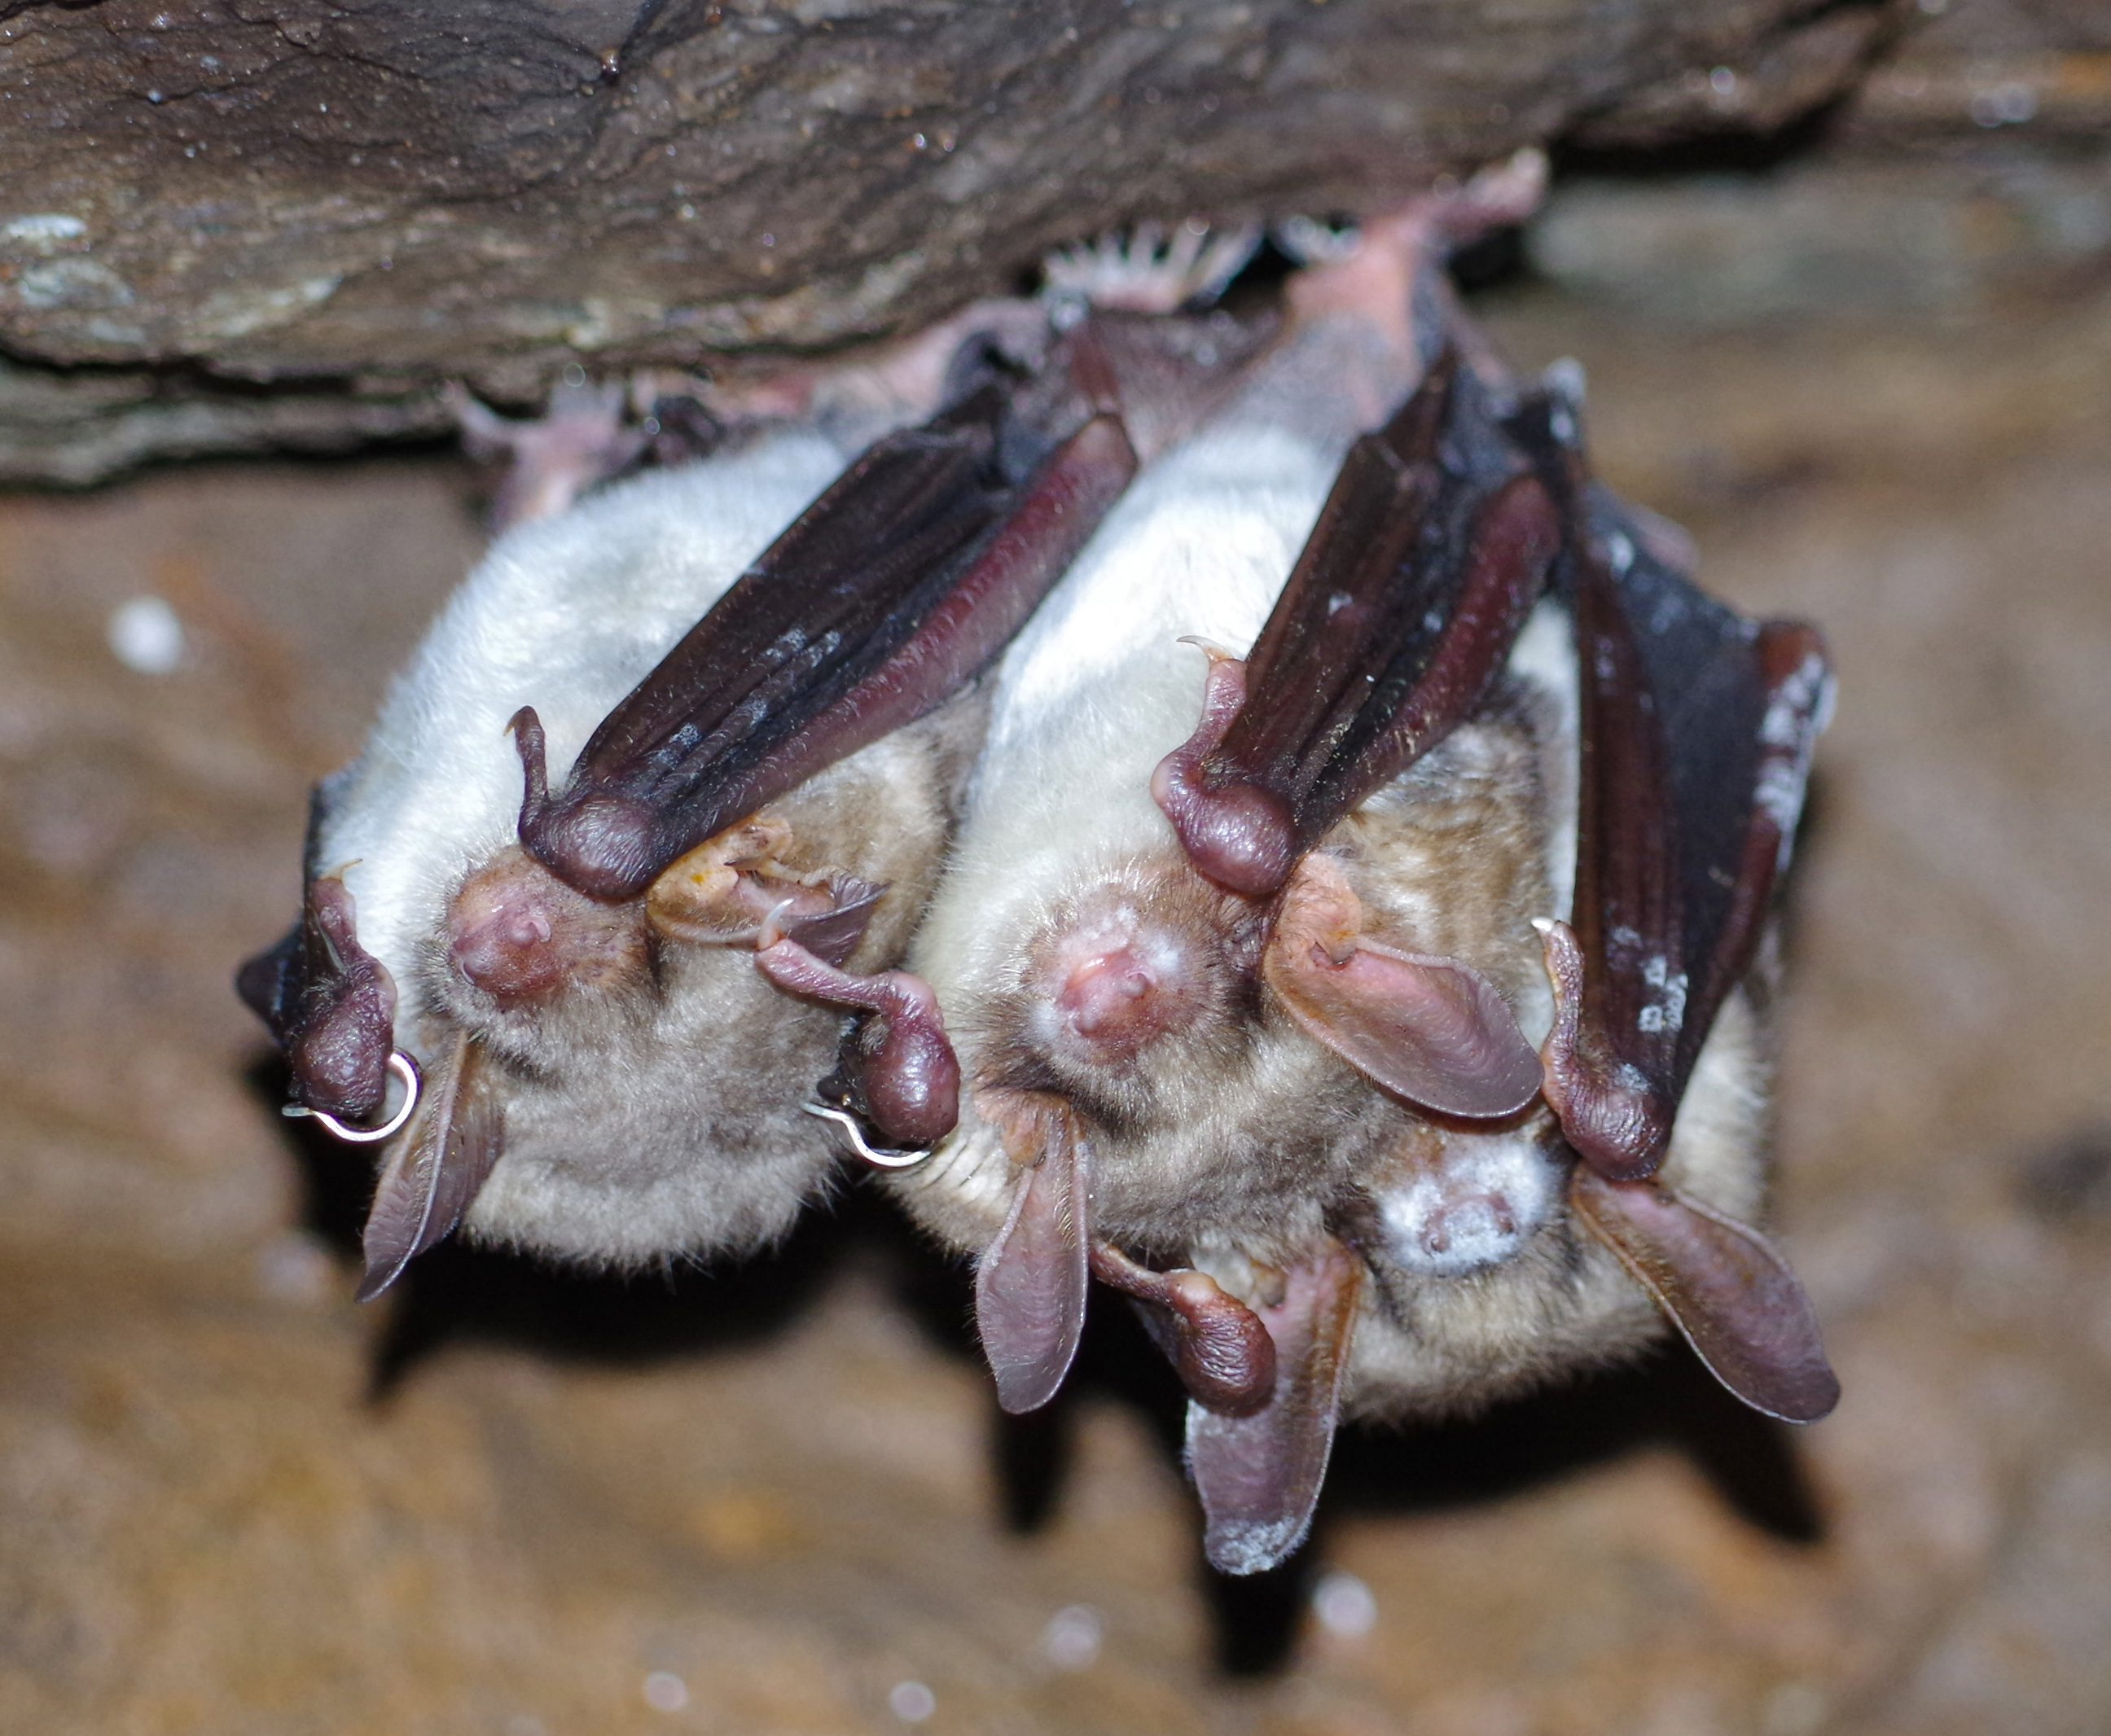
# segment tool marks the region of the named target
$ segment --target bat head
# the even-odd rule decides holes
[[[1401,1281],[1463,1278],[1515,1262],[1545,1227],[1564,1213],[1563,1192],[1567,1172],[1540,1116],[1530,1127],[1500,1132],[1441,1127],[1419,1119],[1368,1163],[1362,1172],[1361,1190],[1370,1207],[1357,1240],[1374,1269],[1391,1271]]]
[[[993,1082],[1055,1093],[1104,1130],[1135,1131],[1181,1113],[1198,1077],[1214,1077],[1240,1063],[1251,1009],[1252,911],[1241,900],[1225,895],[1169,854],[1128,859],[1103,877],[1073,881],[1016,954],[1013,980],[983,1018]]]

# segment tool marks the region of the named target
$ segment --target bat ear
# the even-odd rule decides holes
[[[1017,1160],[1025,1146],[1037,1146],[1038,1160],[1019,1173],[1016,1193],[1005,1225],[977,1267],[975,1293],[978,1328],[1004,1410],[1017,1414],[1037,1409],[1056,1396],[1076,1353],[1085,1314],[1090,1229],[1090,1156],[1067,1108],[1035,1106],[1013,1117],[1006,1142]]]
[[[1305,1539],[1327,1467],[1339,1412],[1339,1394],[1360,1299],[1363,1265],[1345,1246],[1331,1241],[1321,1256],[1287,1268],[1282,1297],[1257,1311],[1275,1350],[1276,1376],[1269,1401],[1251,1414],[1231,1416],[1191,1402],[1187,1415],[1187,1457],[1205,1515],[1205,1551],[1211,1565],[1228,1575],[1264,1571],[1282,1564]]]
[[[1572,1175],[1570,1199],[1578,1216],[1651,1294],[1715,1377],[1738,1398],[1765,1414],[1793,1423],[1815,1421],[1832,1412],[1840,1396],[1839,1383],[1827,1360],[1810,1299],[1778,1252],[1760,1234],[1651,1182],[1613,1182],[1580,1163]]]
[[[1500,1118],[1522,1110],[1541,1090],[1541,1066],[1500,994],[1480,973],[1458,959],[1405,953],[1362,936],[1361,907],[1337,863],[1317,851],[1304,859],[1287,891],[1263,959],[1264,977],[1287,1010],[1308,1032],[1388,1091],[1439,1113],[1476,1118]]]
[[[503,1145],[503,1111],[498,1095],[491,1087],[484,1051],[474,1040],[464,1035],[444,1067],[429,1080],[417,1118],[391,1149],[362,1235],[365,1268],[356,1299],[368,1301],[390,1287],[411,1259],[447,1237],[471,1204]]]

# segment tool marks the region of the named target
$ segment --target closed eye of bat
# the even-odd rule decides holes
[[[1132,367],[1178,381],[1145,417],[1177,413],[1183,389],[1206,395],[1215,361],[1186,355],[1181,322],[1114,319],[1028,342],[1030,368],[995,365],[974,329],[941,330],[906,371],[945,404],[851,457],[826,415],[764,429],[704,463],[647,475],[502,539],[448,607],[392,697],[361,759],[319,786],[312,810],[304,917],[284,943],[244,967],[238,986],[288,1054],[293,1101],[356,1137],[414,1059],[424,1085],[410,1123],[388,1148],[366,1231],[362,1297],[376,1294],[459,1221],[489,1240],[615,1265],[751,1247],[781,1233],[832,1162],[826,1138],[801,1105],[840,1041],[843,1004],[786,993],[756,966],[756,948],[787,936],[859,995],[898,956],[933,877],[983,718],[969,685],[1060,572],[1135,469],[1116,383]],[[946,1078],[921,1079],[926,1113],[951,1112]],[[577,746],[570,777],[552,788],[545,760]],[[1228,359],[1245,340],[1205,321]]]
[[[1777,1253],[1750,1228],[1764,1174],[1755,1012],[1745,993],[1830,682],[1809,628],[1748,623],[1691,589],[1637,517],[1584,480],[1571,404],[1550,392],[1514,393],[1488,361],[1441,354],[1398,415],[1428,339],[1476,342],[1420,269],[1442,225],[1423,213],[1369,229],[1359,257],[1292,284],[1293,329],[1214,421],[1147,469],[1001,665],[990,735],[957,847],[910,957],[955,1030],[967,1088],[960,1124],[928,1164],[893,1181],[910,1211],[956,1244],[979,1251],[977,1316],[1004,1405],[1026,1410],[1053,1395],[1074,1351],[1089,1275],[1138,1299],[1190,1390],[1189,1455],[1219,1567],[1251,1572],[1279,1562],[1304,1535],[1339,1413],[1440,1414],[1637,1349],[1672,1320],[1740,1398],[1795,1421],[1824,1414],[1836,1393],[1806,1299]],[[1252,651],[1182,669],[1169,651],[1181,631]]]

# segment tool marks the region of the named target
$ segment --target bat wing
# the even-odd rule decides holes
[[[1573,568],[1581,693],[1582,748],[1575,890],[1569,925],[1552,925],[1547,936],[1559,1012],[1547,1049],[1547,1095],[1583,1159],[1613,1180],[1640,1180],[1660,1163],[1680,1099],[1723,1001],[1750,968],[1801,804],[1811,748],[1830,703],[1831,678],[1816,631],[1797,623],[1754,623],[1707,598],[1648,551],[1615,501],[1597,496]]]
[[[1354,445],[1288,583],[1244,665],[1214,659],[1201,729],[1160,765],[1153,789],[1192,864],[1213,881],[1252,897],[1274,896],[1296,876],[1263,964],[1269,985],[1304,1027],[1384,1087],[1426,1107],[1475,1117],[1508,1115],[1528,1104],[1540,1088],[1538,1063],[1496,990],[1461,961],[1417,955],[1364,936],[1345,882],[1314,888],[1311,846],[1357,804],[1436,745],[1475,710],[1498,676],[1560,549],[1560,519],[1548,489],[1505,431],[1487,388],[1448,351],[1392,421]]]
[[[1503,432],[1486,388],[1447,351],[1391,421],[1353,445],[1300,559],[1243,668],[1243,691],[1205,718],[1203,729],[1162,766],[1154,791],[1196,868],[1234,891],[1264,897],[1281,888],[1297,857],[1366,795],[1437,742],[1473,709],[1500,670],[1559,547],[1559,526],[1550,500]]]
[[[1830,705],[1832,680],[1818,633],[1800,623],[1755,623],[1706,597],[1654,550],[1638,521],[1605,491],[1585,487],[1573,441],[1550,424],[1523,437],[1546,454],[1574,525],[1569,565],[1579,667],[1581,749],[1575,888],[1570,922],[1542,924],[1558,1013],[1544,1049],[1546,1095],[1581,1163],[1570,1186],[1577,1212],[1646,1285],[1726,1386],[1758,1409],[1800,1421],[1825,1415],[1838,1396],[1808,1299],[1784,1262],[1759,1234],[1650,1181],[1668,1144],[1678,1104],[1722,1003],[1750,970],[1800,807],[1810,752]]]
[[[1094,413],[1056,442],[1019,426],[1006,388],[990,383],[925,425],[882,439],[810,506],[592,734],[561,792],[545,788],[540,726],[529,709],[515,720],[528,780],[519,833],[528,850],[576,889],[602,899],[633,896],[683,853],[841,758],[932,709],[978,672],[1023,622],[1133,476],[1137,460],[1118,418]]]

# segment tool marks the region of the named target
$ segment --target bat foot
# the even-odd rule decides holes
[[[501,417],[457,385],[447,388],[447,397],[470,456],[485,463],[506,462],[509,468],[490,507],[489,519],[495,533],[560,513],[588,488],[621,473],[642,454],[651,436],[643,429],[624,424],[625,388],[620,381],[588,385],[583,370],[571,369],[552,389],[547,411],[540,419],[518,420]]]
[[[1418,282],[1436,270],[1450,252],[1490,232],[1521,222],[1537,207],[1547,183],[1545,154],[1529,148],[1478,173],[1464,184],[1445,184],[1350,230],[1339,229],[1303,218],[1280,224],[1273,233],[1278,246],[1306,267],[1289,283],[1287,294],[1293,318],[1305,323],[1330,312],[1344,312],[1377,324],[1402,356],[1419,354],[1413,324]]]
[[[1043,300],[1051,306],[1057,325],[1073,323],[1091,308],[1163,315],[1214,301],[1255,252],[1262,231],[1253,223],[1221,230],[1191,218],[1169,230],[1157,223],[1146,222],[1129,231],[1104,235],[1096,243],[1065,247],[1051,252],[1043,261]]]

